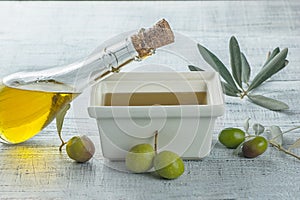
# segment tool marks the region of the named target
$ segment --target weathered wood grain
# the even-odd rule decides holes
[[[72,111],[68,114],[63,131],[65,140],[77,134],[87,134],[94,140],[97,148],[95,157],[91,162],[84,164],[77,164],[69,160],[65,152],[58,153],[59,140],[56,133],[55,124],[51,124],[34,138],[20,145],[8,145],[0,144],[0,199],[249,199],[298,199],[300,195],[300,162],[272,148],[268,149],[264,155],[252,160],[232,156],[232,150],[227,150],[217,142],[217,134],[222,128],[230,126],[241,127],[245,118],[250,117],[255,121],[267,125],[279,125],[285,130],[300,124],[300,77],[300,57],[300,4],[298,0],[284,1],[256,1],[166,2],[0,2],[0,77],[22,69],[38,69],[70,63],[86,55],[111,36],[126,31],[149,25],[163,17],[167,18],[175,30],[188,36],[212,50],[228,65],[228,40],[232,34],[238,38],[242,50],[246,53],[255,74],[263,63],[267,52],[278,46],[289,48],[290,65],[255,92],[282,100],[290,105],[290,110],[281,113],[269,111],[252,104],[247,101],[226,97],[226,111],[224,116],[218,119],[214,134],[214,147],[210,156],[200,161],[185,161],[186,169],[183,176],[173,181],[162,180],[148,174],[142,175],[129,174],[114,169],[122,169],[124,163],[111,163],[102,158],[97,127],[95,121],[88,118],[86,109],[89,99],[89,90],[74,101]],[[286,136],[285,145],[291,144],[300,135],[300,131],[294,131]],[[186,66],[182,66],[182,70],[186,70]]]

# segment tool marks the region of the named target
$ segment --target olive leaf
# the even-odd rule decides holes
[[[224,64],[211,52],[206,48],[199,44],[197,44],[199,52],[205,61],[218,72],[219,72],[223,79],[233,88],[238,89],[230,73]]]
[[[290,146],[289,146],[288,150],[290,151],[292,149],[299,148],[300,146],[300,138],[298,139]]]
[[[242,87],[242,65],[240,48],[238,43],[235,37],[233,36],[232,36],[229,43],[230,57],[231,64],[232,74],[235,80],[240,87],[241,89]]]
[[[62,109],[56,116],[56,125],[58,134],[61,141],[63,142],[61,135],[61,131],[63,126],[64,119],[67,112],[70,108],[70,104],[67,104],[66,106],[62,108]]]
[[[239,97],[242,99],[247,96],[251,102],[271,110],[280,111],[289,108],[288,105],[280,101],[260,95],[252,95],[252,90],[256,88],[272,76],[288,65],[289,62],[286,59],[288,53],[288,49],[286,48],[280,51],[279,47],[275,48],[272,52],[273,53],[269,52],[267,59],[264,65],[251,82],[249,82],[251,74],[251,68],[247,59],[245,55],[241,51],[237,40],[233,35],[229,42],[229,48],[231,68],[231,73],[227,68],[222,62],[219,58],[206,48],[200,44],[196,44],[200,53],[203,58],[215,71],[219,72],[220,75],[225,82],[222,81],[223,93],[229,96],[235,97]],[[192,65],[188,65],[190,71],[202,71],[202,69]],[[249,88],[242,88],[244,82]]]
[[[286,48],[279,53],[269,62],[268,61],[267,65],[263,68],[261,70],[255,77],[251,83],[248,89],[248,91],[250,91],[255,88],[257,87],[266,80],[279,71],[285,67],[287,63],[286,64],[285,58],[287,57],[288,49]]]
[[[231,85],[230,85],[227,83],[223,81],[221,81],[223,89],[223,91],[226,95],[230,96],[234,96],[235,97],[240,96],[237,94],[241,92],[241,91],[235,88],[232,88]]]
[[[204,71],[204,70],[198,67],[192,65],[188,65],[188,66],[191,72],[192,71]]]
[[[282,131],[279,126],[276,126],[274,125],[269,128],[270,130],[269,132],[271,136],[271,138],[270,136],[271,140],[275,141],[277,144],[282,145],[283,141],[283,138]]]
[[[264,67],[277,55],[280,51],[279,47],[277,47],[277,49],[276,47],[268,57],[264,65],[262,66]]]
[[[249,125],[250,127],[249,122],[251,118],[247,118],[245,121],[243,126],[246,133],[248,133],[249,129]]]
[[[238,97],[239,95],[238,94],[231,91],[227,86],[223,85],[223,93],[227,95],[227,96]]]
[[[255,135],[259,135],[263,133],[265,129],[265,127],[263,125],[256,123],[255,124],[254,123],[252,127],[255,133]]]
[[[283,102],[267,97],[260,95],[255,95],[247,94],[248,98],[254,103],[258,105],[274,111],[279,111],[284,110],[289,108],[289,106]]]
[[[249,81],[251,72],[250,66],[247,60],[245,55],[242,52],[241,54],[242,70],[242,82],[246,83],[246,85]]]

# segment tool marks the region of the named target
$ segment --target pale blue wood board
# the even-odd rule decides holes
[[[283,100],[290,105],[289,111],[281,113],[269,111],[254,105],[247,101],[226,97],[226,111],[224,116],[217,121],[214,133],[214,147],[210,156],[201,161],[185,161],[186,171],[179,179],[171,181],[156,179],[149,175],[140,175],[130,174],[111,169],[101,155],[100,144],[96,122],[89,118],[86,110],[89,98],[89,90],[82,95],[73,103],[74,111],[68,114],[64,129],[66,139],[78,134],[87,134],[94,140],[97,148],[95,158],[90,162],[82,165],[71,162],[65,153],[58,154],[59,140],[53,123],[28,142],[16,146],[0,145],[0,199],[155,199],[299,199],[300,191],[300,162],[270,147],[264,155],[252,160],[241,158],[233,155],[231,150],[226,149],[217,142],[217,134],[222,128],[232,126],[241,127],[245,118],[249,117],[266,125],[279,125],[285,130],[299,124],[300,112],[299,102],[300,90],[300,57],[300,4],[298,0],[285,1],[256,1],[244,2],[240,1],[182,2],[0,2],[0,73],[1,77],[23,69],[40,69],[70,63],[84,57],[106,40],[122,32],[149,26],[162,17],[168,19],[173,29],[208,47],[228,65],[228,41],[231,35],[236,35],[253,68],[253,74],[257,73],[266,56],[267,51],[278,46],[289,48],[289,66],[256,91],[268,96]],[[290,144],[300,136],[300,132],[296,131],[286,136],[285,144]]]

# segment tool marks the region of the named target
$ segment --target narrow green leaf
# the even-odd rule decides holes
[[[238,93],[241,93],[239,91],[231,87],[228,83],[221,81],[222,82],[223,92],[225,94],[229,96],[237,97],[239,96]]]
[[[240,93],[243,92],[239,89],[233,87],[229,84],[223,81],[221,81],[222,85],[226,88],[225,89],[234,93]]]
[[[199,44],[197,44],[198,48],[199,51],[204,60],[219,73],[226,82],[233,88],[238,89],[230,73],[224,64],[211,52],[206,48]]]
[[[232,36],[229,43],[230,54],[230,58],[231,64],[232,74],[235,80],[240,87],[241,89],[242,87],[242,67],[241,54],[239,45],[235,37],[233,36]]]
[[[267,97],[260,95],[249,95],[251,94],[247,95],[250,100],[254,103],[258,105],[266,108],[271,110],[278,111],[284,110],[289,108],[289,106],[283,102]]]
[[[204,71],[204,70],[198,67],[192,65],[188,65],[188,66],[191,72],[192,71]]]
[[[60,137],[61,137],[61,132],[63,125],[64,119],[67,112],[70,108],[70,104],[67,104],[56,116],[56,123],[57,131]]]
[[[262,66],[264,67],[277,55],[280,51],[279,47],[277,47],[277,49],[276,47],[268,57],[264,65]]]
[[[250,78],[251,70],[250,66],[244,54],[242,52],[241,54],[242,70],[242,82],[246,83],[246,84],[248,83]]]
[[[238,97],[239,95],[235,93],[233,93],[223,88],[223,93],[227,95],[227,96]]]
[[[255,77],[251,83],[248,89],[248,91],[250,91],[255,88],[257,87],[266,80],[276,73],[282,69],[286,66],[286,62],[285,59],[287,56],[288,50],[289,49],[285,48],[278,54],[263,68],[261,70]]]

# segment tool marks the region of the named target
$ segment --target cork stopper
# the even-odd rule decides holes
[[[134,47],[138,53],[141,58],[151,55],[153,51],[157,48],[167,45],[174,42],[174,35],[168,23],[165,19],[163,19],[159,21],[151,28],[146,29],[142,28],[138,33],[131,36],[132,44],[133,42]]]

